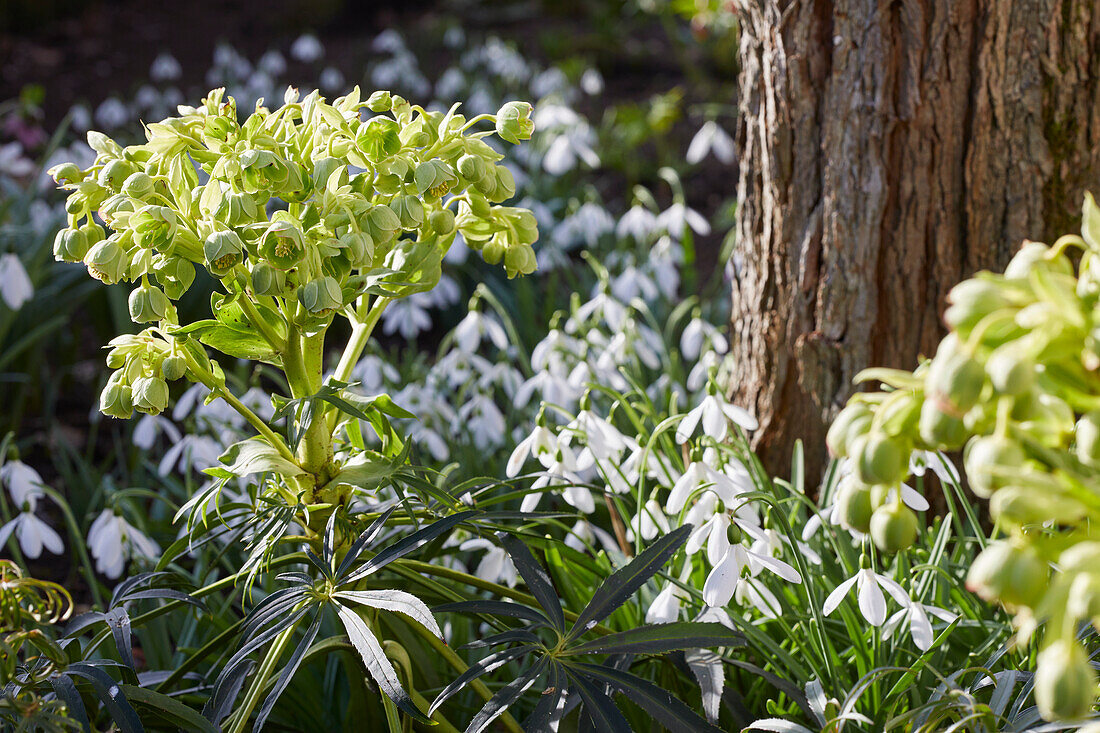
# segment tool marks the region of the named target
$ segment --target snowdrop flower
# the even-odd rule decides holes
[[[60,555],[64,550],[64,544],[59,534],[34,514],[38,497],[34,494],[29,494],[23,505],[23,510],[13,519],[0,527],[0,547],[3,547],[14,532],[16,538],[24,555],[29,559],[38,559],[44,548],[53,554]]]
[[[559,369],[547,369],[538,372],[522,384],[516,392],[512,403],[517,407],[522,407],[529,403],[534,394],[538,393],[543,401],[565,407],[571,406],[577,401],[583,388],[575,386],[567,374],[562,374]]]
[[[620,238],[632,237],[638,242],[645,242],[659,229],[658,216],[641,204],[636,204],[629,209],[619,220],[615,228],[616,235]]]
[[[882,625],[886,618],[886,604],[883,589],[901,606],[906,607],[910,604],[910,600],[904,590],[895,581],[868,568],[862,568],[854,575],[837,586],[825,600],[822,610],[825,615],[830,615],[837,609],[848,593],[853,587],[857,587],[858,603],[861,613],[870,624],[877,627]]]
[[[517,571],[510,557],[504,549],[483,538],[478,538],[464,541],[458,548],[462,551],[469,551],[484,550],[486,553],[479,563],[475,572],[477,577],[493,582],[502,583],[510,587],[514,587],[517,581]]]
[[[499,387],[507,397],[513,397],[524,381],[522,374],[508,363],[502,361],[486,367],[477,381],[477,387],[484,391],[490,391],[494,387]]]
[[[633,265],[627,265],[620,274],[612,278],[610,285],[611,292],[619,300],[629,302],[635,298],[639,298],[646,301],[655,301],[660,293],[658,286],[646,271]]]
[[[684,385],[692,392],[697,392],[701,390],[705,387],[710,376],[711,371],[718,368],[721,363],[721,358],[718,353],[711,351],[706,351],[702,356],[695,366],[691,369]]]
[[[92,121],[92,115],[85,104],[77,104],[70,108],[69,114],[72,127],[76,132],[85,132],[91,127]]]
[[[137,421],[132,436],[132,441],[134,445],[145,450],[151,449],[155,443],[157,436],[162,433],[166,434],[170,442],[177,443],[182,439],[182,434],[173,422],[162,416],[147,415]]]
[[[412,340],[422,331],[429,329],[433,323],[427,309],[430,302],[426,293],[420,292],[395,301],[384,311],[382,316],[384,333],[391,335],[398,332],[407,340]]]
[[[467,353],[472,353],[476,352],[482,341],[487,339],[500,350],[506,350],[509,344],[507,335],[498,320],[491,316],[486,315],[477,310],[471,310],[454,329],[455,342],[459,349]]]
[[[532,432],[518,444],[511,454],[506,467],[506,476],[511,479],[518,475],[520,470],[529,457],[537,458],[545,467],[552,464],[558,438],[542,422],[540,412],[540,420]]]
[[[521,506],[521,511],[528,512],[533,511],[541,501],[542,493],[539,489],[564,482],[562,495],[566,502],[583,513],[589,514],[596,510],[590,489],[577,485],[582,481],[578,473],[589,468],[591,464],[586,464],[584,455],[579,459],[563,437],[559,436],[555,450],[548,464],[544,461],[545,470],[532,485],[532,492],[525,497]]]
[[[168,448],[158,466],[158,473],[163,476],[177,470],[185,473],[191,470],[198,470],[217,465],[223,449],[218,441],[208,436],[188,434]]]
[[[701,423],[704,434],[719,442],[723,441],[728,431],[728,422],[733,422],[748,431],[756,430],[759,426],[757,420],[745,410],[728,402],[718,392],[706,395],[698,406],[689,411],[680,422],[676,434],[676,441],[681,444],[687,443]]]
[[[90,527],[87,540],[89,550],[96,563],[96,571],[110,578],[118,578],[122,573],[126,560],[140,556],[153,560],[160,555],[160,547],[143,533],[132,526],[120,515],[109,509],[105,509],[96,519]]]
[[[169,81],[177,79],[182,75],[182,68],[178,60],[168,52],[163,52],[156,57],[151,66],[149,72],[151,80],[158,81]]]
[[[292,58],[303,63],[313,63],[320,59],[324,53],[324,47],[315,35],[307,33],[298,37],[292,44],[290,48],[290,54]]]
[[[278,77],[286,71],[286,62],[284,56],[278,51],[273,49],[264,53],[257,62],[257,68],[273,78]]]
[[[490,396],[483,394],[478,394],[460,408],[458,415],[459,422],[454,426],[456,431],[465,430],[472,435],[475,446],[480,450],[484,450],[502,443],[505,436],[506,425],[504,417]]]
[[[0,468],[0,480],[5,484],[14,503],[19,506],[40,496],[44,496],[42,489],[45,485],[39,473],[32,467],[17,459],[7,461]]]
[[[685,328],[682,334],[680,345],[683,356],[690,360],[695,360],[701,352],[705,343],[714,353],[723,354],[728,350],[728,345],[718,328],[704,320],[697,313]]]
[[[773,619],[778,619],[782,609],[780,601],[755,575],[750,575],[740,578],[734,592],[734,599],[740,606],[752,606],[766,618]]]
[[[33,161],[23,155],[23,148],[21,143],[17,141],[0,146],[0,172],[10,177],[19,178],[28,175],[34,171],[35,165]]]
[[[582,74],[579,81],[579,86],[584,93],[590,96],[594,96],[599,94],[603,91],[604,85],[604,81],[602,76],[599,71],[594,68],[588,68]]]
[[[395,54],[407,49],[405,43],[399,32],[391,28],[387,28],[378,34],[373,40],[371,44],[371,50],[377,53],[382,53]]]
[[[698,460],[693,460],[688,466],[683,474],[676,482],[666,502],[666,510],[674,515],[681,511],[690,497],[704,489],[712,491],[723,503],[733,504],[737,495],[752,490],[752,486],[736,482],[729,476]]]
[[[129,121],[130,115],[129,111],[124,103],[112,96],[100,104],[97,108],[94,115],[96,122],[103,127],[109,129],[115,129],[125,124]]]
[[[451,100],[459,97],[466,85],[466,78],[462,71],[456,67],[450,67],[440,76],[436,83],[435,90],[435,95],[442,100]]]
[[[670,583],[660,591],[647,611],[645,619],[647,624],[671,623],[677,621],[679,617],[682,600],[686,597],[686,593],[681,587],[674,583]]]
[[[493,366],[487,359],[476,354],[460,349],[452,349],[432,368],[432,374],[442,383],[446,383],[452,390],[468,384],[474,375],[482,373]]]
[[[585,519],[578,519],[564,541],[566,545],[579,552],[586,552],[597,545],[602,546],[603,550],[608,553],[620,550],[614,538],[608,533]]]
[[[658,216],[658,222],[673,238],[680,239],[688,228],[702,236],[708,235],[711,230],[709,223],[700,213],[680,202],[676,202]]]
[[[344,86],[345,81],[343,73],[339,69],[330,66],[325,68],[320,74],[318,80],[319,86],[323,89],[333,91],[341,90]]]
[[[602,289],[586,303],[581,305],[567,321],[565,327],[566,332],[570,334],[576,334],[591,321],[605,323],[612,332],[619,332],[622,328],[627,315],[626,307],[620,302],[611,296],[606,289]],[[594,334],[588,333],[590,338]]]
[[[570,361],[579,358],[583,351],[583,345],[581,341],[574,337],[567,334],[556,328],[552,328],[546,336],[535,346],[531,356],[531,365],[533,369],[541,371],[549,368],[553,365],[563,364],[568,356]]]
[[[0,255],[0,297],[11,310],[18,310],[33,296],[34,287],[19,257],[11,252]]]
[[[586,244],[590,248],[594,248],[597,244],[600,237],[615,230],[615,221],[604,207],[594,202],[585,202],[574,213],[560,222],[554,229],[554,237],[569,246],[582,243]]]
[[[793,583],[801,583],[801,577],[795,569],[788,564],[765,554],[756,553],[739,542],[731,542],[722,557],[712,568],[704,584],[703,597],[707,605],[720,607],[728,604],[733,597],[741,581],[746,569],[752,575],[759,573],[761,569],[767,569],[787,581]]]
[[[607,459],[619,453],[626,448],[625,439],[621,432],[605,419],[594,413],[590,407],[590,400],[584,399],[582,403],[582,408],[573,420],[566,425],[566,429],[583,438],[586,446],[585,450],[590,451],[594,459]]]
[[[601,162],[600,158],[593,148],[595,141],[595,133],[585,124],[580,124],[564,132],[555,135],[547,148],[543,158],[543,166],[546,172],[556,176],[560,176],[576,167],[578,162],[582,162],[592,168],[598,167]]]
[[[932,470],[935,475],[945,484],[959,484],[961,480],[958,470],[951,461],[938,452],[917,450],[912,453],[910,461],[910,472],[915,475],[923,477],[928,469]]]
[[[465,33],[460,26],[455,25],[448,28],[444,33],[443,42],[446,47],[452,49],[460,48],[465,45],[466,41]]]
[[[631,520],[628,537],[632,542],[637,536],[647,541],[654,539],[659,533],[666,534],[671,531],[667,517],[657,501],[649,499]]]
[[[531,80],[529,88],[531,94],[536,98],[543,98],[555,94],[562,94],[571,88],[568,78],[562,70],[556,67],[552,67],[539,73]]]
[[[707,120],[700,128],[689,145],[685,158],[688,163],[693,165],[702,161],[707,155],[712,153],[718,160],[727,165],[733,164],[736,159],[736,153],[734,141],[716,122]]]
[[[883,639],[888,640],[899,629],[907,624],[914,643],[920,651],[925,652],[931,647],[933,640],[933,630],[928,616],[931,615],[950,624],[958,618],[958,614],[933,606],[925,605],[914,601],[910,601],[887,619],[883,626]]]

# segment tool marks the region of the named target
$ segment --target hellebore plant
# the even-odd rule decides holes
[[[1081,621],[1100,627],[1100,539],[1092,528],[1100,516],[1100,210],[1086,194],[1081,236],[1064,235],[1052,246],[1026,241],[1002,274],[981,273],[951,289],[945,320],[950,330],[933,356],[912,373],[883,369],[867,369],[856,381],[881,381],[884,391],[856,394],[835,420],[827,437],[831,452],[848,458],[855,470],[842,486],[838,500],[842,523],[867,532],[883,552],[895,552],[910,546],[917,537],[917,518],[901,500],[900,482],[906,478],[914,451],[963,451],[966,476],[973,493],[989,500],[990,512],[1002,537],[989,543],[972,564],[967,585],[986,600],[1000,602],[1014,614],[1021,640],[1027,640],[1041,622],[1046,624],[1035,682],[1035,699],[1047,720],[1071,720],[1086,717],[1097,700],[1097,676],[1077,635]],[[1078,258],[1066,256],[1070,249],[1081,250]]]

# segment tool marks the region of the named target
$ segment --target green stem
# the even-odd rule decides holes
[[[310,337],[300,336],[295,329],[288,336],[283,367],[294,398],[301,399],[312,397],[320,390],[322,373],[321,369],[324,333]],[[333,452],[331,437],[327,422],[323,418],[325,410],[314,407],[309,424],[305,429],[298,447],[298,462],[307,472],[320,476],[332,460]]]
[[[287,345],[285,340],[280,337],[267,323],[253,303],[248,295],[246,286],[241,282],[242,296],[238,300],[243,310],[250,320],[256,327],[264,338],[276,351],[281,352],[285,350]]]
[[[54,503],[60,508],[72,539],[72,544],[76,549],[80,559],[81,568],[93,597],[94,602],[97,607],[104,607],[103,600],[100,592],[99,585],[94,573],[94,567],[88,554],[85,540],[68,504],[59,493],[48,487],[40,487],[41,490],[53,499]]]
[[[276,433],[260,418],[246,406],[223,385],[218,385],[215,392],[239,413],[270,443],[278,450],[281,456],[292,462],[296,462],[295,456],[280,436]]]
[[[296,628],[297,624],[293,624],[277,636],[264,659],[256,676],[253,680],[242,707],[238,709],[237,716],[229,733],[242,733],[245,729],[252,712],[258,703],[263,692],[267,680],[274,671],[285,648],[291,639]]]
[[[333,377],[334,381],[347,382],[385,308],[391,300],[384,298],[379,298],[368,312],[364,320],[360,321],[353,321],[352,334],[342,354]],[[335,429],[339,416],[339,411],[334,408],[328,420],[328,429],[330,434]]]

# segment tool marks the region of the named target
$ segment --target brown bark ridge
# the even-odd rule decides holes
[[[742,25],[739,120],[738,243],[733,256],[730,395],[761,419],[754,445],[768,468],[786,474],[794,441],[804,439],[809,476],[821,475],[826,425],[851,394],[853,376],[868,364],[913,368],[920,354],[930,355],[943,332],[941,314],[949,287],[980,269],[1001,268],[1024,238],[1044,240],[1076,229],[1084,189],[1100,190],[1100,4],[1093,0],[737,0]]]

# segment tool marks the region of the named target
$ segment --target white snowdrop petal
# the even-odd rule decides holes
[[[823,605],[822,611],[824,615],[830,615],[838,607],[854,584],[856,583],[859,576],[857,575],[844,581],[833,590],[826,599]]]

